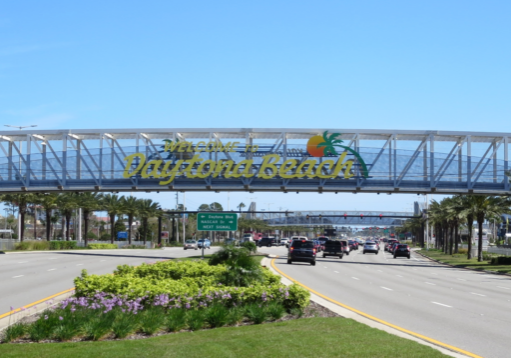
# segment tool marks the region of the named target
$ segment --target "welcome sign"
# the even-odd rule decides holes
[[[293,151],[293,155],[299,158],[287,158],[289,153],[267,151],[261,150],[260,145],[245,145],[240,142],[229,142],[224,144],[214,141],[207,142],[203,141],[194,142],[165,140],[162,153],[167,153],[167,160],[160,155],[158,159],[140,152],[129,155],[123,159],[126,163],[123,174],[124,178],[139,176],[143,178],[158,178],[160,185],[167,185],[173,182],[177,177],[196,178],[202,179],[209,178],[247,178],[270,179],[276,178],[291,179],[316,178],[325,179],[343,178],[348,179],[356,177],[355,168],[359,168],[360,175],[367,179],[368,175],[367,166],[359,153],[347,146],[343,145],[338,133],[329,134],[326,130],[322,135],[313,136],[308,140],[305,151]],[[212,159],[213,154],[224,153],[226,159]],[[234,159],[234,154],[242,160]]]

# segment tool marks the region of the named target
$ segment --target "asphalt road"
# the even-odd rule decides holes
[[[149,263],[166,259],[201,255],[201,250],[184,250],[180,248],[167,248],[163,250],[98,250],[55,252],[37,252],[6,254],[0,255],[0,314],[8,312],[11,307],[18,308],[74,287],[73,280],[80,275],[82,269],[86,269],[90,274],[100,274],[111,273],[117,266],[122,264],[139,265],[144,262]],[[217,250],[213,248],[205,250],[206,255]]]
[[[263,251],[283,256],[275,260],[275,266],[294,279],[322,294],[385,321],[484,357],[507,358],[511,356],[511,278],[502,276],[452,268],[434,263],[414,253],[411,259],[403,258],[394,259],[389,253],[369,254],[363,255],[361,250],[355,251],[341,259],[333,257],[322,258],[318,255],[316,266],[303,263],[288,264],[286,259],[287,249],[274,247]]]

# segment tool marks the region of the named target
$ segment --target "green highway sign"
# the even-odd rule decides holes
[[[199,212],[197,219],[197,231],[236,231],[238,227],[238,219],[237,214],[232,213],[221,213]]]

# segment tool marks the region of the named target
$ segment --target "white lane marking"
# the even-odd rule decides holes
[[[416,270],[418,269],[412,268],[412,270]]]
[[[471,294],[481,296],[486,297],[486,295],[475,293],[471,292]]]
[[[429,273],[433,275],[439,275],[436,273]]]
[[[508,289],[509,291],[510,288],[500,286],[496,286],[499,288]]]
[[[447,305],[440,303],[432,301],[431,302],[431,303],[439,305],[446,307],[452,308],[452,306]]]
[[[75,266],[80,266],[85,264],[78,264]]]
[[[107,260],[105,260],[100,260],[100,262],[103,262]]]
[[[436,285],[436,284],[428,282],[424,282],[427,284],[432,285]]]
[[[21,262],[17,262],[20,263],[27,263],[29,261],[23,261]]]
[[[376,271],[381,272],[382,272],[384,271],[378,270]]]
[[[56,258],[49,258],[49,260],[58,259]]]
[[[324,268],[327,268],[325,265]]]
[[[17,276],[11,277],[13,278],[17,278],[25,276],[23,275],[19,275]]]
[[[383,289],[384,289],[388,290],[393,291],[392,289],[381,286],[379,286]]]
[[[457,280],[463,281],[467,281],[465,279],[457,278]]]
[[[398,275],[395,276],[403,278],[402,277],[404,276]]]
[[[353,277],[351,278],[354,278],[352,279],[359,280],[359,278]]]
[[[54,268],[52,269],[46,270],[48,271],[52,271],[57,269]]]
[[[334,271],[336,273],[340,273],[338,271]]]

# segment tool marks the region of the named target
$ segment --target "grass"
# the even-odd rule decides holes
[[[176,259],[176,260],[183,261],[187,261],[200,259],[203,257],[199,255],[200,256],[193,256],[181,258]],[[267,256],[265,255],[255,255],[252,257],[260,263],[263,258]],[[210,259],[212,255],[210,254],[206,254],[208,255],[204,255],[204,258],[209,260],[209,257]]]
[[[157,357],[206,357],[210,358],[241,357],[320,357],[395,358],[448,357],[434,349],[367,326],[350,319],[338,318],[308,318],[261,325],[222,328],[192,332],[187,332],[137,340],[67,343],[35,344],[0,344],[0,357],[5,358],[32,357],[45,358],[57,357],[62,358],[100,357],[104,358]]]
[[[427,251],[423,249],[419,252],[426,256],[444,263],[464,268],[469,268],[479,270],[484,270],[497,272],[502,273],[511,273],[511,265],[490,265],[488,261],[477,262],[477,257],[468,260],[466,254],[457,254],[451,255],[443,253],[441,250],[433,249]]]

